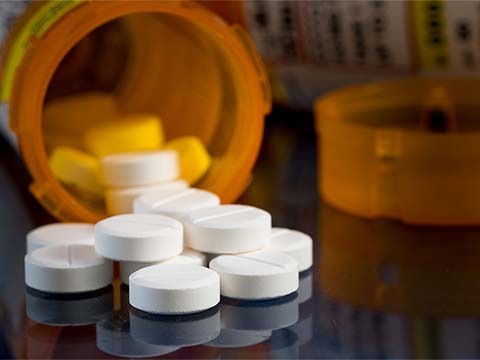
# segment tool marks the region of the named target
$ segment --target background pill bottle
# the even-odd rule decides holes
[[[42,111],[49,102],[61,96],[95,92],[108,93],[114,96],[122,112],[129,113],[147,112],[157,114],[162,118],[167,140],[183,135],[195,135],[203,141],[213,158],[211,169],[197,186],[218,194],[225,203],[236,199],[248,185],[262,139],[264,118],[271,108],[270,88],[263,66],[250,39],[241,27],[225,23],[222,19],[199,4],[187,1],[72,1],[31,2],[25,7],[8,32],[1,51],[0,65],[2,110],[8,114],[10,128],[15,133],[20,152],[33,179],[31,190],[34,195],[49,212],[60,220],[93,222],[105,216],[104,210],[87,205],[65,189],[54,177],[48,165],[48,150],[45,146],[45,128],[50,126],[42,121]],[[77,140],[73,137],[62,140],[68,145]],[[67,127],[73,124],[54,124]]]

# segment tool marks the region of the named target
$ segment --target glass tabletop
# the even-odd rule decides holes
[[[395,221],[362,219],[339,211],[322,202],[317,195],[316,140],[310,114],[275,111],[267,122],[265,138],[251,184],[239,202],[261,207],[271,212],[274,226],[291,227],[310,234],[314,240],[314,266],[300,275],[300,287],[296,293],[276,300],[250,302],[223,298],[218,306],[202,313],[178,316],[161,316],[144,313],[129,306],[128,287],[116,280],[112,286],[93,293],[70,295],[53,295],[26,288],[24,283],[23,260],[25,252],[25,234],[34,227],[54,221],[36,202],[28,192],[29,177],[16,153],[4,142],[0,140],[0,182],[1,196],[0,219],[0,357],[37,358],[107,358],[111,357],[226,358],[480,358],[480,228],[444,228],[407,226]]]

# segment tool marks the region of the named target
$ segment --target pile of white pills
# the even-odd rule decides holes
[[[270,214],[264,210],[244,205],[220,205],[219,197],[208,191],[187,187],[186,183],[166,180],[176,178],[177,172],[176,157],[168,152],[160,153],[143,153],[117,155],[104,158],[102,165],[104,181],[119,191],[113,197],[122,207],[131,208],[135,212],[109,217],[95,224],[52,224],[35,229],[27,235],[27,254],[25,258],[25,283],[33,289],[55,293],[77,293],[98,290],[111,284],[113,280],[113,261],[120,262],[120,280],[129,286],[129,302],[134,308],[150,313],[168,315],[193,313],[206,310],[217,305],[221,296],[245,300],[262,300],[278,298],[296,292],[299,284],[299,272],[306,270],[312,266],[312,240],[308,235],[289,229],[272,228]],[[146,193],[134,189],[152,185],[165,181],[157,190]],[[159,162],[157,167],[146,166],[153,161]],[[206,263],[213,253],[214,259]]]

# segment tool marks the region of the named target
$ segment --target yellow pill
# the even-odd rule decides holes
[[[197,182],[209,169],[211,162],[211,158],[207,150],[201,141],[197,137],[191,136],[186,136],[184,137],[180,137],[170,141],[165,145],[165,149],[174,150],[178,153],[180,161],[180,177],[190,184]]]
[[[99,180],[99,161],[94,157],[84,152],[74,149],[66,147],[56,147],[53,151],[49,159],[50,168],[57,179],[67,185],[96,196],[100,197],[104,195],[104,189]]]
[[[84,141],[86,149],[99,157],[117,153],[141,151],[158,149],[162,146],[164,138],[163,128],[161,121],[157,116],[136,114],[138,115],[129,115],[112,119],[105,123],[90,129],[85,133]]]

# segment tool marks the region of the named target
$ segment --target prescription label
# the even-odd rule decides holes
[[[82,3],[82,0],[66,0],[62,1],[49,1],[27,21],[21,30],[13,41],[5,62],[0,92],[0,101],[8,101],[11,91],[15,70],[20,63],[31,42],[32,38],[37,38],[42,36],[55,22],[69,11]],[[9,24],[14,20],[6,16],[4,23]]]
[[[269,65],[276,89],[275,94],[282,94],[284,101],[295,107],[310,109],[314,100],[319,96],[336,88],[362,82],[409,76],[480,76],[480,1],[454,0],[394,1],[379,0],[363,1],[297,1],[282,0],[278,1],[245,1],[246,23],[260,53]]]
[[[275,64],[289,64],[299,62],[320,66],[325,65],[338,65],[356,68],[364,68],[377,67],[403,70],[411,68],[412,60],[409,32],[405,30],[408,19],[408,2],[371,1],[246,1],[247,26],[263,57]]]

